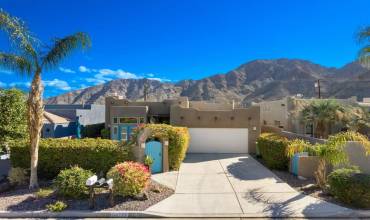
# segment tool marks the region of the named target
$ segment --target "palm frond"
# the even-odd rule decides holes
[[[357,39],[359,43],[368,42],[370,41],[370,26],[369,26],[362,28],[357,34]]]
[[[27,28],[24,23],[19,18],[11,16],[11,15],[1,9],[0,10],[0,29],[8,34],[9,38],[13,44],[21,50],[21,52],[27,56],[33,57],[35,62],[37,62],[37,55],[36,51],[33,46],[32,42],[36,41],[34,37],[32,37],[32,36]]]
[[[70,54],[74,50],[78,48],[86,49],[90,47],[91,46],[91,42],[90,38],[87,34],[82,32],[79,32],[61,39],[57,39],[55,40],[53,45],[50,50],[46,55],[46,56],[42,58],[42,66],[47,68],[51,68],[57,66],[61,60]]]
[[[366,46],[362,48],[359,52],[358,56],[360,63],[361,63],[366,66],[369,67],[370,67],[370,45],[366,45]]]
[[[23,57],[12,54],[8,54],[6,53],[0,52],[0,66],[3,68],[17,72],[17,73],[31,75],[33,71],[33,67],[30,61]]]

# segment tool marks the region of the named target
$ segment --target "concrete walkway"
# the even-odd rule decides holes
[[[155,205],[147,209],[146,211],[167,216],[208,216],[253,217],[333,217],[337,216],[344,217],[353,217],[353,210],[342,207],[301,194],[282,181],[270,171],[247,154],[188,154],[179,171],[166,174],[153,175],[153,179],[169,186],[175,188],[175,194]]]

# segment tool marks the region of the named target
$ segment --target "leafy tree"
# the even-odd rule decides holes
[[[312,123],[314,126],[314,136],[321,138],[326,138],[329,134],[331,126],[336,123],[341,122],[345,122],[349,121],[345,106],[341,104],[334,100],[317,100],[312,102],[303,109],[301,113],[302,117],[302,121],[308,123]]]
[[[34,189],[38,188],[37,170],[38,158],[38,153],[40,134],[42,128],[43,108],[43,103],[42,99],[43,87],[41,77],[42,72],[57,67],[58,64],[74,50],[78,48],[86,48],[90,47],[91,43],[89,36],[85,33],[79,32],[64,38],[56,38],[50,46],[46,47],[42,47],[40,42],[34,37],[30,33],[24,22],[0,9],[0,29],[8,34],[10,40],[15,50],[13,53],[0,52],[0,66],[11,70],[20,74],[25,74],[33,77],[27,103],[27,120],[29,132],[31,159],[30,171],[31,171],[29,188]]]
[[[363,28],[357,33],[358,41],[359,43],[364,44],[363,48],[359,51],[359,61],[364,64],[368,66],[369,66],[370,62],[370,26],[368,26]]]
[[[25,94],[21,91],[16,89],[11,89],[7,90],[0,90],[0,110],[1,114],[0,115],[0,146],[2,150],[7,149],[8,142],[15,139],[20,138],[25,138],[27,131],[26,108],[26,98]]]

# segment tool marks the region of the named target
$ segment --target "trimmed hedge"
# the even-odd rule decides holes
[[[165,124],[146,124],[140,126],[136,128],[133,137],[135,141],[135,138],[142,129],[147,128],[151,129],[152,133],[150,138],[155,139],[167,139],[169,142],[168,156],[169,158],[169,168],[172,170],[178,170],[181,164],[185,157],[189,144],[190,137],[187,127],[177,127]]]
[[[334,197],[347,204],[360,208],[370,208],[370,175],[362,173],[357,169],[346,168],[342,168],[334,171],[328,176],[328,181],[330,193],[334,195]]]
[[[290,142],[287,138],[279,136],[279,135],[272,133],[264,133],[260,135],[260,136],[257,140],[257,146],[261,155],[262,158],[265,162],[267,166],[268,167],[272,169],[286,170],[288,168],[289,158],[286,153],[287,152],[287,148]]]
[[[131,151],[130,147],[124,146],[119,142],[105,139],[91,139],[88,138],[84,139],[41,139],[39,149],[39,154],[38,173],[40,177],[49,178],[53,178],[62,170],[74,166],[78,166],[84,169],[90,170],[96,173],[104,172],[104,174],[113,166],[119,162],[123,162],[131,159]],[[12,143],[10,157],[12,166],[15,167],[29,168],[30,164],[29,142],[25,140]]]

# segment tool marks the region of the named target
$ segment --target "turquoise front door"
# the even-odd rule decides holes
[[[160,142],[156,141],[149,141],[151,142],[147,142],[145,146],[145,155],[146,155],[150,156],[153,160],[153,163],[151,168],[151,172],[153,173],[157,173],[162,172],[162,145]]]

